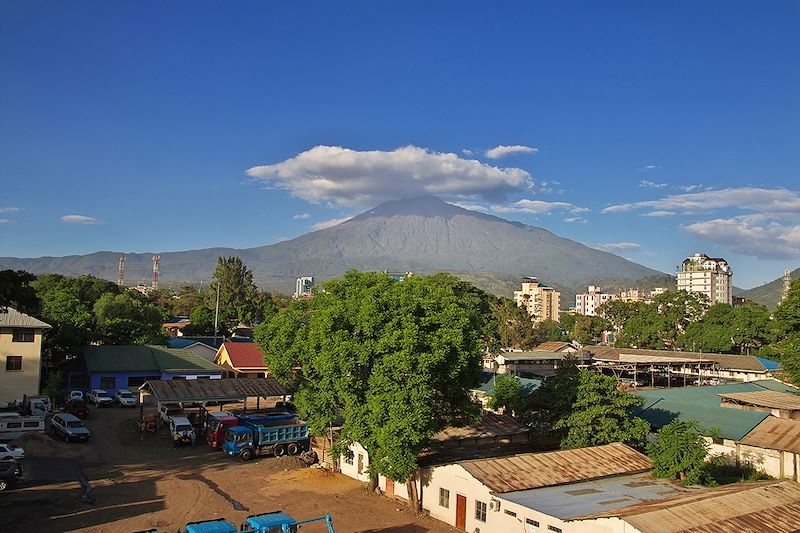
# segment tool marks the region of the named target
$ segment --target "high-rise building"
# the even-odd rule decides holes
[[[791,287],[792,281],[791,274],[788,268],[786,268],[784,273],[783,280],[783,290],[782,294],[781,301],[785,300],[788,296]]]
[[[603,304],[616,298],[616,295],[602,292],[597,286],[588,286],[588,290],[587,293],[576,294],[575,309],[577,314],[589,316],[596,316],[596,310]]]
[[[536,277],[523,277],[520,291],[514,291],[514,300],[517,305],[524,308],[535,324],[536,323],[547,320],[559,321],[560,293],[554,289],[543,284]]]
[[[712,304],[722,303],[727,304],[732,304],[732,271],[726,260],[721,258],[713,258],[697,252],[695,255],[684,260],[677,273],[677,289],[706,295]]]
[[[314,286],[314,281],[312,276],[304,276],[296,279],[296,289],[294,294],[294,298],[298,298],[312,295],[311,294],[311,291]]]

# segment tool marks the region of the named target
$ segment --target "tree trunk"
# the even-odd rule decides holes
[[[416,472],[407,480],[406,485],[409,499],[409,503],[410,503],[414,512],[418,514],[422,514],[422,508],[421,504],[417,490],[416,479]]]
[[[371,471],[370,470],[369,477],[368,490],[370,493],[375,492],[375,491],[378,487],[378,474]]]

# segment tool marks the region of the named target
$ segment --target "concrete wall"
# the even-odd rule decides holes
[[[41,371],[41,355],[42,329],[34,329],[33,342],[13,342],[13,328],[0,328],[0,405],[22,399],[24,395],[30,396],[39,394]],[[22,369],[18,371],[12,371],[6,370],[7,356],[22,356]]]

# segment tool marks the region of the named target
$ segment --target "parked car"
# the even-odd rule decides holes
[[[102,389],[92,389],[88,394],[88,402],[93,404],[98,407],[107,407],[113,405],[114,400],[110,394],[106,391]]]
[[[120,389],[115,393],[114,398],[115,403],[122,407],[130,406],[131,407],[138,405],[138,398],[127,389]]]
[[[16,460],[10,459],[12,460],[4,460],[0,461],[0,491],[4,491],[11,486],[17,483],[22,474],[22,467]]]
[[[24,458],[25,453],[23,448],[15,446],[11,444],[0,444],[0,460],[4,460],[13,459],[18,460]]]
[[[75,440],[81,442],[85,442],[91,437],[91,433],[84,425],[82,421],[72,414],[66,413],[60,413],[52,417],[49,428],[51,434],[55,437],[62,437],[66,443]]]
[[[159,418],[164,424],[168,424],[170,420],[173,416],[176,416],[180,413],[182,413],[183,409],[181,404],[162,404],[159,409]]]
[[[85,401],[77,399],[71,399],[66,402],[65,407],[65,412],[76,416],[82,419],[87,417],[89,413],[88,405]]]
[[[81,401],[85,400],[85,396],[84,391],[80,390],[71,390],[68,395],[67,397],[67,401],[74,400],[81,400]]]
[[[191,423],[188,418],[179,416],[169,418],[169,426],[170,434],[174,446],[177,447],[183,444],[194,444],[196,441],[196,435],[194,427]]]

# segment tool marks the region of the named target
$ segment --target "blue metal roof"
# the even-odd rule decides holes
[[[755,357],[764,367],[768,371],[775,371],[780,370],[781,364],[778,362],[766,359],[759,357]]]

